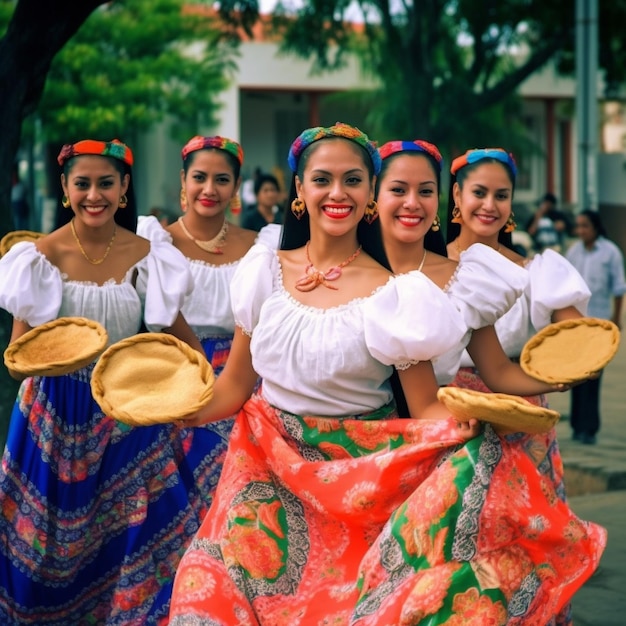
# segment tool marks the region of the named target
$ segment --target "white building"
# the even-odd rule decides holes
[[[255,40],[242,43],[238,60],[238,71],[229,89],[221,94],[222,108],[219,126],[215,128],[198,128],[198,134],[219,134],[240,141],[245,151],[244,175],[250,175],[256,167],[282,175],[289,182],[286,158],[290,142],[306,127],[344,121],[368,129],[348,111],[325,102],[322,96],[340,91],[369,86],[360,72],[356,60],[342,70],[313,76],[310,63],[291,55],[280,55],[276,42]],[[521,167],[516,190],[516,205],[531,211],[537,199],[547,191],[554,193],[563,207],[575,211],[581,207],[576,206],[577,146],[575,111],[575,79],[558,76],[549,65],[530,77],[521,87],[524,121],[531,137],[541,150]],[[600,109],[606,120],[599,120],[599,145],[604,153],[599,156],[598,179],[598,199],[604,222],[626,250],[626,130],[622,105],[613,103]],[[140,138],[135,148],[136,157],[135,182],[140,211],[144,213],[156,206],[177,211],[180,189],[181,145],[173,141],[164,126]]]

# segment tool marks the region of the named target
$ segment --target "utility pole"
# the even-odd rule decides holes
[[[598,0],[576,0],[576,75],[577,79],[576,108],[578,143],[578,160],[577,198],[579,210],[587,209],[598,210],[597,177],[598,141],[597,89],[598,77]]]

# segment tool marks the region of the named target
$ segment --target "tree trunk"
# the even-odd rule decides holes
[[[10,199],[12,166],[19,148],[22,120],[35,110],[40,100],[49,68],[53,58],[78,29],[96,7],[105,4],[104,0],[18,0],[14,13],[4,36],[0,41],[0,138],[0,237],[13,229]],[[0,372],[0,440],[3,440],[18,385],[8,375],[3,366]],[[0,344],[4,350],[10,337],[11,319],[3,310],[0,316]]]

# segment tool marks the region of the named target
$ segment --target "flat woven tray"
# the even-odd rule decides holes
[[[17,231],[12,231],[3,236],[0,240],[0,256],[4,256],[9,251],[12,246],[21,241],[35,241],[45,235],[45,233],[27,230],[15,230]]]
[[[210,364],[203,355],[175,337],[165,333],[142,333],[113,344],[102,354],[92,373],[91,384],[92,393],[104,413],[132,426],[144,426],[177,421],[205,406],[213,398],[214,373]]]
[[[62,317],[31,329],[8,346],[4,353],[4,362],[7,368],[27,376],[59,376],[75,371],[90,364],[105,350],[109,338],[104,327],[95,321],[80,317]]]
[[[523,432],[535,434],[549,431],[560,420],[560,414],[556,411],[533,405],[522,397],[498,393],[487,393],[454,387],[441,387],[438,392],[438,398],[450,411],[453,416],[460,421],[468,421],[473,418],[491,424],[497,432],[505,433],[510,432]]]
[[[619,347],[620,331],[615,324],[607,320],[589,317],[567,320],[548,325],[527,341],[520,355],[520,365],[526,373],[536,379],[549,383],[573,383],[585,380],[603,369],[614,357]]]

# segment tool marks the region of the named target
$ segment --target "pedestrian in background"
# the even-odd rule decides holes
[[[282,210],[279,205],[280,195],[280,187],[277,178],[271,174],[262,174],[254,181],[254,190],[256,202],[245,209],[241,222],[241,227],[259,232],[265,226],[269,224],[282,224]]]
[[[549,192],[539,199],[537,210],[527,224],[526,229],[527,233],[532,237],[535,248],[538,252],[548,249],[553,249],[559,252],[564,250],[565,239],[569,233],[569,222],[566,213],[557,208],[557,199],[555,195]]]
[[[578,239],[566,253],[566,257],[582,276],[591,291],[591,296],[588,307],[588,316],[611,320],[620,328],[623,296],[626,291],[626,282],[624,272],[624,255],[616,244],[608,239],[599,214],[595,211],[587,209],[577,215],[575,230]],[[600,427],[600,413],[599,409],[601,376],[572,388],[571,401],[570,421],[573,431],[573,438],[587,444],[594,444]]]

